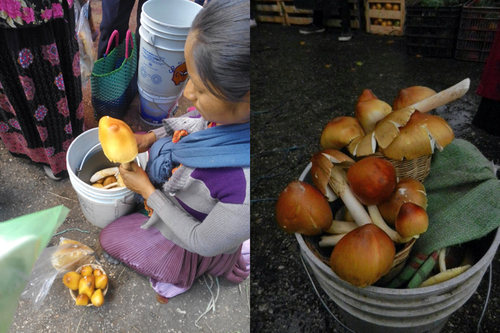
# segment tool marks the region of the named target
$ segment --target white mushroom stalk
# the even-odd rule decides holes
[[[351,214],[354,220],[358,226],[362,226],[373,222],[364,207],[355,196],[351,190],[347,181],[345,171],[342,169],[334,165],[331,169],[330,178],[328,182],[329,185],[336,195],[341,198],[347,209]],[[332,156],[326,154],[322,154],[326,157],[332,160]]]
[[[343,234],[330,235],[326,236],[322,236],[321,239],[318,244],[319,244],[320,247],[332,247],[336,245],[347,233],[343,233]]]
[[[403,238],[399,233],[388,226],[381,215],[376,204],[367,206],[369,214],[374,224],[383,230],[394,242],[399,243],[405,243],[409,242],[413,238],[418,238],[418,236]]]
[[[331,235],[326,235],[321,237],[321,241],[319,241],[319,247],[329,247],[337,245],[338,241],[344,236],[351,231],[355,230],[358,226],[356,222],[346,221],[333,220],[330,228],[324,231]]]
[[[337,220],[333,220],[331,226],[324,232],[331,234],[344,234],[349,232],[357,228],[358,226],[355,222],[341,221]]]
[[[439,255],[438,259],[440,272],[443,272],[447,270],[446,265],[446,260],[445,262],[446,256],[447,248],[444,248],[439,251]]]

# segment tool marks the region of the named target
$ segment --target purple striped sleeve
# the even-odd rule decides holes
[[[210,192],[211,197],[219,200],[220,202],[234,204],[240,204],[244,203],[246,192],[246,188],[247,184],[244,173],[242,168],[216,168],[206,169],[198,168],[193,171],[191,175],[192,178],[200,180],[204,182]]]

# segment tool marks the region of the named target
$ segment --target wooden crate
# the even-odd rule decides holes
[[[313,17],[312,19],[313,11],[311,10],[306,10],[298,9],[293,6],[293,0],[283,0],[279,1],[273,0],[258,0],[255,5],[256,13],[255,17],[257,22],[280,23],[287,26],[294,25],[308,25],[312,23]]]
[[[366,29],[368,33],[386,35],[403,35],[403,29],[405,21],[405,4],[404,0],[365,0],[365,7]],[[397,5],[399,10],[384,9],[386,4],[392,6]],[[378,9],[373,7],[378,5],[379,5]],[[386,25],[382,24],[381,21],[385,22]]]
[[[293,4],[293,0],[256,0],[256,22],[280,23],[287,26],[294,25],[308,25],[313,23],[313,10],[298,9]],[[361,12],[357,0],[349,0],[351,11],[351,28],[361,28],[360,19]],[[341,21],[340,16],[326,17],[325,24],[326,26],[341,27]]]

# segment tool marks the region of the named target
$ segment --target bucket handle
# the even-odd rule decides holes
[[[113,41],[114,38],[115,40],[115,48],[118,47],[119,43],[119,32],[118,30],[114,30],[108,41],[108,45],[105,53],[104,56],[106,56],[109,54],[111,45]]]

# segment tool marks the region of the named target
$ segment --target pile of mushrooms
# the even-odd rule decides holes
[[[355,109],[355,117],[343,116],[332,119],[324,128],[321,135],[320,142],[322,149],[341,149],[345,147],[353,157],[363,157],[380,152],[388,158],[396,160],[410,160],[427,155],[431,155],[436,149],[440,151],[454,140],[454,132],[444,119],[438,116],[427,114],[431,110],[460,98],[468,91],[470,83],[468,78],[459,83],[438,93],[427,87],[415,86],[402,89],[394,101],[392,106],[376,97],[371,90],[365,89],[359,97]]]
[[[414,178],[398,178],[395,167],[389,160],[410,160],[433,153],[435,149],[441,150],[455,139],[453,131],[443,118],[426,113],[433,109],[460,98],[468,91],[470,80],[466,79],[456,85],[438,93],[427,87],[417,86],[401,89],[392,106],[376,97],[371,90],[365,89],[359,97],[356,105],[354,117],[342,116],[332,119],[323,129],[320,140],[321,150],[311,157],[311,174],[313,186],[301,181],[293,181],[280,194],[276,207],[276,219],[282,230],[291,233],[297,232],[307,236],[320,235],[319,247],[333,247],[329,261],[330,266],[334,273],[347,282],[358,287],[370,286],[392,270],[396,253],[396,245],[413,241],[426,231],[429,223],[427,212],[427,198],[424,185]],[[345,206],[344,217],[333,216],[328,202],[336,201],[339,197]],[[449,278],[450,272],[442,265],[441,270],[446,273],[445,278]],[[454,274],[467,268],[453,269]],[[375,156],[380,151],[385,158]],[[435,283],[435,279],[425,283]]]
[[[363,287],[371,285],[390,271],[396,253],[395,244],[403,244],[417,237],[428,229],[428,217],[425,210],[427,202],[423,185],[412,187],[413,182],[406,180],[399,185],[394,166],[383,158],[371,156],[362,159],[357,162],[339,150],[327,149],[314,154],[311,160],[311,174],[313,183],[330,202],[339,197],[352,217],[352,221],[333,220],[331,225],[325,232],[333,235],[322,236],[319,245],[323,247],[334,246],[330,259],[330,267],[342,279],[356,286]],[[391,205],[391,209],[382,210],[396,216],[394,223],[395,230],[387,224],[378,207],[383,207]]]

